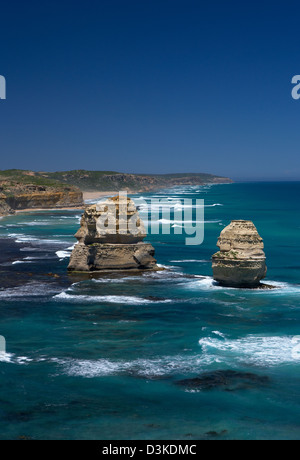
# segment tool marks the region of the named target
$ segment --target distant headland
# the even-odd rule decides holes
[[[203,173],[154,174],[133,174],[110,171],[97,171],[77,170],[58,172],[37,172],[26,170],[13,169],[0,171],[0,215],[5,215],[24,210],[41,209],[83,208],[84,204],[84,198],[88,198],[92,194],[100,195],[106,192],[108,193],[125,190],[129,193],[144,192],[183,185],[196,185],[226,183],[234,182],[230,178]]]

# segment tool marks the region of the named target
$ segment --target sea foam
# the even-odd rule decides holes
[[[283,364],[287,364],[295,362],[300,362],[300,355],[294,353],[295,347],[295,343],[292,336],[270,336],[249,335],[238,339],[226,339],[224,335],[221,340],[217,338],[208,337],[199,339],[199,343],[204,353],[208,356],[214,356],[224,362],[234,363],[239,366],[241,363],[254,364],[260,366],[273,366]]]
[[[105,295],[101,296],[79,295],[73,295],[66,292],[62,292],[62,293],[55,295],[54,298],[56,300],[70,301],[76,303],[82,303],[80,302],[89,303],[113,303],[118,304],[139,305],[157,303],[162,303],[171,302],[171,299],[153,300],[135,296],[131,296]]]

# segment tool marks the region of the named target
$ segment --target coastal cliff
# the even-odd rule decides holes
[[[9,205],[6,200],[7,200],[7,196],[1,193],[0,196],[0,216],[4,216],[5,215],[14,213],[14,211]]]
[[[0,177],[0,215],[2,216],[13,213],[18,210],[29,209],[40,209],[72,207],[83,207],[84,204],[82,191],[77,187],[64,184],[54,181],[41,180],[40,178],[26,172],[18,172],[13,174],[8,172],[6,175],[1,172]]]
[[[231,179],[210,174],[198,173],[165,174],[149,175],[121,173],[109,171],[94,171],[78,170],[52,173],[46,172],[38,172],[14,169],[10,170],[0,171],[0,215],[5,215],[13,213],[17,210],[32,209],[52,209],[67,207],[84,207],[83,192],[117,192],[121,190],[130,193],[145,192],[184,185],[192,185],[196,186],[205,184],[232,183]]]
[[[42,209],[53,208],[76,207],[83,206],[82,193],[79,189],[78,191],[72,190],[67,190],[59,191],[55,189],[44,189],[46,190],[31,191],[25,192],[18,194],[18,193],[13,196],[6,198],[6,202],[10,207],[12,209],[16,210],[20,210],[30,208],[40,208]]]

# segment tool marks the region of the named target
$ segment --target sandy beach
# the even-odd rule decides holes
[[[64,207],[40,208],[28,208],[16,210],[15,211],[16,214],[23,213],[33,212],[40,211],[54,211],[73,210],[82,210],[83,208],[84,207],[75,206],[73,207]],[[4,215],[3,217],[5,217]]]
[[[24,213],[40,211],[53,211],[58,210],[56,211],[69,210],[77,210],[75,209],[82,210],[84,206],[71,206],[67,207],[63,207],[41,208],[27,208],[14,211],[17,213]],[[96,200],[97,198],[102,199],[102,198],[116,195],[120,192],[114,192],[96,191],[92,191],[90,192],[83,192],[83,197],[84,201],[91,200]]]

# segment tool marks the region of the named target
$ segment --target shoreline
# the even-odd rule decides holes
[[[8,214],[7,217],[8,215],[12,216],[16,214],[25,213],[45,211],[55,211],[74,210],[83,210],[84,208],[84,206],[75,206],[73,207],[50,208],[28,208],[17,210],[16,209],[14,214]],[[7,216],[3,216],[1,217],[5,217]]]
[[[0,214],[0,219],[4,217],[13,216],[17,214],[24,213],[40,212],[45,211],[45,212],[50,211],[62,211],[83,210],[88,205],[87,201],[92,200],[96,200],[97,198],[102,199],[102,198],[114,196],[119,194],[119,191],[82,191],[84,204],[81,206],[66,206],[58,207],[42,208],[38,208],[32,207],[34,208],[15,209],[13,213]],[[150,190],[141,189],[139,190],[131,190],[127,190],[128,195],[139,193],[149,192]],[[219,185],[226,184],[229,182],[222,182],[218,183],[217,182],[213,183],[198,184],[201,185]]]
[[[13,214],[8,213],[8,214],[1,215],[0,218],[11,216],[22,213],[38,212],[45,211],[54,211],[83,210],[87,204],[85,203],[84,202],[82,206],[68,206],[58,207],[42,208],[38,208],[32,207],[34,208],[15,209]],[[96,192],[83,192],[83,199],[84,201],[94,199],[113,196],[113,195],[117,195],[119,192],[101,192],[94,191]]]
[[[15,214],[24,213],[28,213],[38,211],[38,212],[43,211],[56,211],[79,210],[83,210],[87,204],[88,203],[84,203],[83,202],[83,206],[67,206],[63,207],[41,208],[27,208],[16,210],[15,209]],[[87,200],[90,200],[99,198],[99,199],[107,196],[108,197],[115,195],[116,195],[120,192],[98,192],[94,191],[96,192],[83,192],[83,198],[84,202]],[[10,215],[15,215],[13,214],[7,214]],[[6,216],[1,216],[4,217]]]

